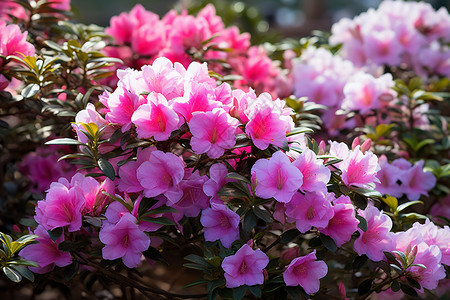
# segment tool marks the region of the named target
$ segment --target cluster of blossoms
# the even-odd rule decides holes
[[[107,55],[123,59],[125,66],[138,69],[144,65],[152,63],[158,57],[165,57],[174,62],[179,62],[186,67],[201,54],[201,60],[209,62],[209,68],[213,71],[223,75],[232,74],[242,76],[242,78],[234,82],[235,87],[247,90],[250,86],[259,93],[263,91],[270,93],[274,96],[278,95],[286,84],[280,68],[268,57],[263,47],[250,45],[250,36],[247,32],[241,34],[237,26],[225,27],[220,17],[216,15],[214,6],[208,5],[195,16],[189,15],[184,11],[180,14],[172,10],[160,19],[158,15],[150,11],[146,11],[141,5],[137,5],[128,13],[122,13],[118,16],[111,17],[110,27],[106,28],[106,33],[112,36],[116,45],[105,48]],[[227,64],[226,68],[223,63]]]
[[[392,90],[394,82],[391,74],[385,74],[376,76],[355,67],[351,61],[344,59],[338,55],[334,55],[329,51],[323,48],[308,47],[299,58],[294,60],[292,70],[294,96],[299,97],[308,97],[309,100],[319,104],[325,105],[328,109],[324,114],[324,124],[328,129],[332,133],[344,127],[352,128],[356,125],[354,120],[345,124],[345,115],[336,115],[336,111],[340,110],[351,111],[356,111],[362,115],[367,115],[372,110],[380,110],[392,105],[396,96],[396,92]]]
[[[329,42],[334,45],[342,43],[342,55],[353,62],[358,67],[370,65],[385,65],[411,69],[423,77],[429,74],[438,74],[449,77],[450,73],[450,50],[448,46],[450,26],[450,19],[448,11],[443,7],[436,12],[429,3],[419,2],[389,1],[383,1],[377,10],[370,9],[351,20],[345,17],[332,26],[332,34]]]
[[[3,0],[0,4],[0,15],[4,18],[9,20],[11,15],[12,17],[20,19],[25,20],[29,18],[29,14],[23,6],[12,0]],[[48,7],[58,10],[63,11],[70,11],[71,7],[70,4],[71,0],[52,0],[48,2]]]
[[[63,160],[58,162],[58,160],[61,154],[67,153],[71,150],[66,147],[49,146],[51,147],[41,147],[32,152],[31,152],[24,156],[19,166],[21,173],[27,177],[32,183],[31,191],[43,194],[50,186],[51,182],[55,182],[62,177],[69,179],[76,173],[76,167]]]
[[[401,197],[404,193],[409,200],[418,200],[422,194],[428,196],[428,191],[434,187],[436,183],[436,177],[430,172],[424,172],[423,168],[424,164],[423,160],[416,162],[413,166],[410,162],[403,158],[396,159],[390,163],[387,160],[386,156],[382,155],[379,160],[381,169],[377,174],[377,178],[381,181],[377,184],[376,188],[380,193],[390,195],[396,197]]]

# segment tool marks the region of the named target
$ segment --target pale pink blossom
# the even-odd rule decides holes
[[[363,188],[367,188],[374,183],[378,183],[379,181],[376,176],[378,171],[380,167],[378,163],[378,159],[376,155],[369,151],[362,153],[358,145],[354,150],[350,151],[350,153],[343,161],[340,165],[342,172],[342,181],[348,186],[355,186]]]
[[[324,166],[321,160],[317,159],[316,155],[313,151],[309,149],[305,149],[297,158],[292,164],[300,170],[303,176],[303,182],[300,188],[301,191],[305,192],[313,192],[313,191],[325,193],[327,191],[326,186],[330,179],[331,173],[329,169]]]
[[[25,56],[34,56],[35,52],[34,46],[30,43],[26,41],[28,32],[22,33],[19,26],[14,24],[4,26],[0,22],[0,55],[5,56],[14,55],[22,58]]]

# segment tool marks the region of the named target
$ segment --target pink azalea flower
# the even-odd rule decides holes
[[[246,125],[245,133],[250,137],[257,148],[264,150],[271,144],[276,146],[281,147],[287,143],[286,132],[290,130],[288,122],[281,117],[282,113],[272,100],[271,96],[267,93],[263,93],[248,106],[246,113],[250,121]]]
[[[395,197],[399,197],[403,194],[402,190],[397,182],[399,180],[403,177],[404,172],[393,164],[389,164],[385,155],[379,156],[380,169],[377,173],[377,177],[380,182],[376,184],[376,190],[380,192],[381,194],[385,195],[389,195]]]
[[[118,172],[119,176],[117,180],[118,184],[118,189],[123,192],[132,193],[140,192],[144,190],[137,177],[137,169],[146,161],[150,160],[150,154],[157,149],[154,146],[143,149],[138,147],[136,158],[136,161],[130,161],[120,167]]]
[[[93,123],[98,126],[99,130],[103,128],[108,125],[108,122],[96,111],[95,107],[92,103],[88,103],[85,109],[78,112],[75,118],[75,123],[72,123],[72,126],[76,133],[78,140],[82,143],[86,143],[90,140],[88,138],[82,131],[86,131],[82,124],[86,124]]]
[[[333,207],[334,215],[329,221],[328,225],[324,228],[319,228],[320,232],[329,236],[333,239],[338,247],[341,247],[344,243],[349,241],[353,233],[357,230],[359,222],[355,216],[355,209],[351,202],[350,198],[343,195],[333,201]]]
[[[382,261],[385,257],[383,251],[391,251],[393,247],[392,238],[392,234],[390,231],[392,227],[392,220],[388,216],[384,214],[375,207],[370,205],[364,210],[358,210],[359,215],[366,219],[368,226],[365,232],[358,228],[360,235],[355,241],[353,247],[356,252],[360,255],[365,254],[373,261]]]
[[[192,169],[186,169],[184,177],[182,181],[178,185],[179,189],[181,190],[182,196],[179,200],[175,201],[168,197],[168,205],[176,209],[180,213],[174,214],[174,219],[179,221],[184,215],[188,217],[196,217],[200,212],[202,210],[207,208],[209,203],[209,198],[203,191],[203,185],[209,178],[205,175],[200,176],[198,170],[192,173]]]
[[[200,221],[204,228],[204,232],[205,240],[213,242],[213,241],[220,240],[222,244],[225,248],[230,248],[231,244],[235,241],[239,239],[239,228],[240,216],[225,205],[211,203],[211,208],[204,209],[201,215]]]
[[[83,191],[78,187],[69,188],[63,184],[59,183],[52,183],[52,184],[44,200],[38,201],[36,211],[35,220],[47,230],[52,230],[56,228],[68,226],[68,231],[73,232],[79,230],[82,224],[82,214],[85,204],[85,200],[83,196]]]
[[[315,293],[319,290],[320,286],[320,278],[324,278],[328,271],[328,267],[324,261],[316,261],[316,249],[314,251],[304,256],[295,258],[288,266],[283,274],[283,278],[287,286],[295,286],[300,285],[304,289],[307,294],[311,294]]]
[[[5,26],[0,25],[0,31],[1,29],[0,38],[0,55],[7,56],[11,55],[15,55],[20,57],[27,56],[34,56],[35,52],[34,46],[30,43],[26,41],[28,32],[22,33],[18,25],[13,24]]]
[[[211,197],[214,197],[217,193],[223,186],[226,182],[230,181],[231,180],[224,177],[228,174],[228,172],[227,167],[223,164],[220,163],[216,163],[211,166],[209,170],[210,179],[209,179],[205,182],[203,186],[203,190],[205,194]]]
[[[136,218],[129,213],[125,213],[115,225],[105,221],[99,234],[100,241],[106,245],[102,250],[102,257],[105,259],[112,260],[122,258],[123,263],[130,268],[134,268],[138,266],[141,259],[142,253],[143,251],[147,250],[150,245],[150,239],[144,232],[140,230],[136,223]]]
[[[179,129],[179,120],[178,116],[174,110],[170,108],[166,99],[162,94],[152,93],[147,96],[147,103],[140,106],[133,114],[131,120],[136,125],[139,138],[148,138],[152,137],[158,141],[164,141],[168,139],[173,131]]]
[[[134,52],[143,55],[153,55],[157,53],[165,47],[165,33],[166,29],[163,23],[158,20],[154,23],[147,23],[134,30],[132,34],[131,46]]]
[[[133,93],[122,87],[118,87],[116,90],[107,97],[107,107],[109,108],[109,112],[106,114],[106,118],[109,122],[118,124],[122,126],[122,133],[130,129],[132,124],[131,120],[132,116],[135,111],[140,105],[139,96]]]
[[[39,267],[30,267],[30,270],[36,273],[41,274],[46,273],[52,270],[55,265],[61,267],[63,267],[72,264],[72,258],[70,253],[62,251],[58,249],[58,244],[64,240],[64,235],[61,235],[55,242],[51,239],[46,229],[40,224],[35,230],[33,234],[37,235],[39,237],[35,240],[39,243],[35,244],[31,244],[22,249],[19,253],[19,257],[20,256],[27,260],[33,261],[38,263]]]
[[[264,280],[263,270],[269,262],[269,259],[267,255],[259,249],[253,250],[249,245],[245,244],[232,256],[225,257],[222,263],[222,268],[225,272],[226,286],[228,288],[232,288],[244,285],[253,286],[251,285],[263,284]]]
[[[308,192],[304,195],[300,193],[295,193],[290,202],[286,204],[286,215],[296,220],[296,227],[301,233],[305,233],[313,227],[323,228],[326,227],[333,216],[334,212],[331,205],[331,201],[335,198],[333,193],[325,194],[318,192]]]
[[[257,178],[257,184],[255,192],[257,196],[266,199],[273,197],[279,202],[288,203],[303,183],[303,176],[299,169],[294,166],[286,155],[281,151],[276,151],[270,159],[259,159],[253,166],[250,173]]]
[[[292,164],[300,170],[303,176],[303,183],[299,189],[303,192],[307,191],[312,193],[313,191],[325,193],[327,191],[326,186],[330,179],[331,173],[329,169],[323,165],[322,161],[318,159],[313,151],[309,149],[305,149],[303,152]]]
[[[357,146],[354,150],[350,151],[350,153],[344,160],[340,165],[340,167],[342,170],[342,181],[348,186],[355,186],[363,188],[368,188],[371,184],[380,182],[376,177],[377,173],[380,168],[378,163],[378,159],[376,155],[369,151],[363,154],[360,150],[360,146]]]
[[[422,236],[422,240],[429,246],[434,245],[438,246],[442,254],[441,263],[446,265],[450,265],[450,229],[447,225],[442,228],[437,226],[432,222],[428,219],[426,219],[425,224],[421,224],[417,222],[413,224],[413,228],[417,229],[419,232],[415,234]]]
[[[193,136],[191,139],[191,146],[195,153],[199,154],[206,153],[211,158],[216,159],[223,155],[225,150],[232,148],[236,142],[235,132],[238,124],[237,120],[231,117],[222,109],[213,109],[215,110],[203,113],[194,113],[189,123],[190,130]]]
[[[400,179],[402,183],[400,187],[405,193],[409,200],[418,200],[422,194],[428,196],[428,191],[434,187],[436,183],[436,177],[430,172],[424,172],[423,169],[424,161],[422,160],[414,164],[415,165],[406,172],[404,172],[402,178]]]
[[[171,153],[167,153],[157,150],[151,153],[149,160],[141,164],[137,170],[137,178],[144,190],[144,195],[147,197],[152,197],[163,194],[172,202],[175,203],[180,200],[184,193],[178,185],[183,178],[184,174],[184,163],[182,159]]]

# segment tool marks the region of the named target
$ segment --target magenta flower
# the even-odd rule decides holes
[[[255,146],[263,151],[271,144],[280,147],[287,143],[286,131],[290,131],[289,124],[286,120],[282,118],[281,113],[282,113],[272,100],[271,96],[267,93],[263,93],[248,106],[246,113],[250,121],[247,123],[245,131],[247,135],[251,138]]]
[[[347,242],[351,239],[352,234],[357,230],[359,222],[355,216],[355,209],[351,202],[350,198],[343,195],[333,201],[333,207],[334,215],[329,221],[328,225],[324,228],[320,228],[319,231],[331,237],[335,242],[338,247]]]
[[[168,139],[173,131],[179,128],[179,118],[177,114],[173,109],[169,107],[168,103],[164,95],[156,93],[150,93],[147,97],[147,103],[140,106],[133,114],[131,120],[136,125],[139,138],[148,138],[152,137],[158,141],[164,141]]]
[[[303,176],[299,169],[294,166],[286,155],[281,151],[276,151],[270,159],[259,159],[253,166],[250,173],[257,178],[257,184],[255,192],[257,196],[266,199],[273,197],[279,202],[288,203],[303,183]]]
[[[28,32],[22,33],[19,26],[14,24],[9,25],[5,26],[0,23],[0,31],[1,29],[0,38],[0,55],[4,56],[15,55],[20,57],[27,56],[34,56],[35,52],[34,46],[30,43],[26,41]]]
[[[35,230],[33,234],[37,235],[39,237],[35,240],[39,243],[35,244],[31,244],[26,247],[19,252],[19,256],[20,256],[27,260],[33,261],[38,263],[39,267],[30,267],[30,270],[36,273],[42,274],[51,271],[55,265],[61,267],[62,267],[72,264],[72,258],[70,253],[62,251],[58,249],[58,244],[64,240],[64,235],[61,235],[55,242],[51,239],[46,229],[40,224]]]
[[[142,231],[141,231],[136,223],[136,218],[129,213],[125,213],[115,225],[105,221],[99,234],[100,241],[106,245],[102,250],[102,257],[105,259],[112,260],[122,258],[123,263],[129,268],[133,268],[137,267],[141,259],[142,253],[143,251],[147,250],[150,245],[150,238]]]
[[[132,116],[135,111],[140,105],[139,96],[134,93],[129,91],[123,87],[119,87],[107,97],[107,107],[109,108],[109,112],[106,114],[106,118],[109,122],[118,124],[122,126],[122,133],[130,129],[132,124],[131,120]]]
[[[244,285],[253,286],[251,285],[263,284],[264,278],[263,270],[269,262],[269,259],[267,255],[259,249],[253,250],[249,245],[245,244],[232,256],[225,257],[222,263],[222,268],[225,272],[226,286],[228,288],[232,288]]]
[[[194,113],[189,123],[190,130],[193,136],[191,139],[191,146],[195,153],[199,154],[206,153],[211,158],[216,159],[223,155],[225,150],[232,148],[236,142],[235,132],[238,124],[237,120],[233,118],[222,109],[214,109],[213,111]]]
[[[298,257],[291,261],[287,268],[283,274],[283,278],[287,286],[295,286],[300,285],[304,289],[307,294],[312,294],[318,291],[320,287],[320,278],[325,277],[328,271],[327,264],[323,261],[316,261],[316,250],[304,256]]]
[[[305,149],[303,152],[292,164],[300,170],[303,176],[303,183],[300,188],[301,191],[313,192],[313,191],[325,193],[327,191],[326,186],[330,179],[331,173],[329,169],[323,165],[322,161],[318,159],[313,151],[309,149]]]
[[[382,261],[385,257],[383,251],[391,251],[393,247],[392,238],[392,234],[390,231],[392,227],[392,220],[386,215],[385,215],[375,207],[370,205],[364,210],[358,210],[359,215],[360,215],[366,219],[368,226],[365,232],[358,228],[360,235],[355,241],[353,247],[356,252],[360,255],[365,254],[373,261]]]
[[[376,190],[380,192],[381,194],[385,195],[389,195],[395,197],[399,197],[403,194],[402,190],[397,182],[399,180],[403,177],[403,171],[399,168],[393,164],[389,164],[385,155],[379,157],[380,170],[377,173],[377,177],[380,182],[376,184]]]
[[[75,187],[69,188],[61,183],[52,183],[44,200],[38,201],[36,211],[35,220],[47,230],[52,230],[55,228],[68,226],[68,232],[73,232],[79,230],[82,224],[82,214],[85,204],[85,200],[83,196],[83,190],[79,187]]]
[[[325,194],[318,192],[319,193],[311,192],[313,193],[307,192],[304,196],[300,193],[295,193],[290,202],[286,204],[286,215],[296,220],[296,227],[301,233],[305,233],[313,227],[323,228],[327,226],[334,213],[330,202],[334,199],[334,193]]]
[[[137,168],[137,178],[144,189],[144,195],[147,197],[152,197],[163,194],[172,202],[174,203],[180,200],[184,193],[178,185],[183,178],[184,174],[184,163],[182,159],[171,153],[167,153],[158,150],[151,152],[149,160]]]
[[[239,239],[239,228],[240,216],[225,205],[211,203],[211,208],[204,209],[201,215],[200,221],[204,228],[204,232],[205,240],[213,242],[213,241],[220,240],[222,244],[225,248],[229,248],[233,242]]]
[[[378,159],[376,155],[369,151],[363,154],[360,150],[360,146],[357,146],[354,150],[350,151],[349,155],[342,161],[340,167],[342,170],[342,181],[348,186],[355,186],[363,188],[368,188],[371,184],[380,182],[376,177],[377,173],[380,168],[378,163]]]

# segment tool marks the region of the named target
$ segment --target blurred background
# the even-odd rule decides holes
[[[78,20],[85,23],[92,23],[107,27],[111,17],[125,11],[129,11],[132,7],[138,3],[142,4],[145,8],[162,16],[173,7],[179,11],[186,9],[191,13],[195,13],[208,3],[212,3],[216,6],[217,14],[222,17],[226,25],[237,24],[242,31],[250,32],[254,37],[253,42],[259,42],[275,40],[280,37],[300,37],[309,35],[312,30],[320,30],[329,31],[332,24],[343,17],[352,17],[372,7],[377,7],[381,0],[247,0],[243,1],[229,0],[144,0],[71,0],[72,7]],[[443,6],[449,9],[450,0],[429,0],[422,2],[427,2],[433,5],[436,9]]]

